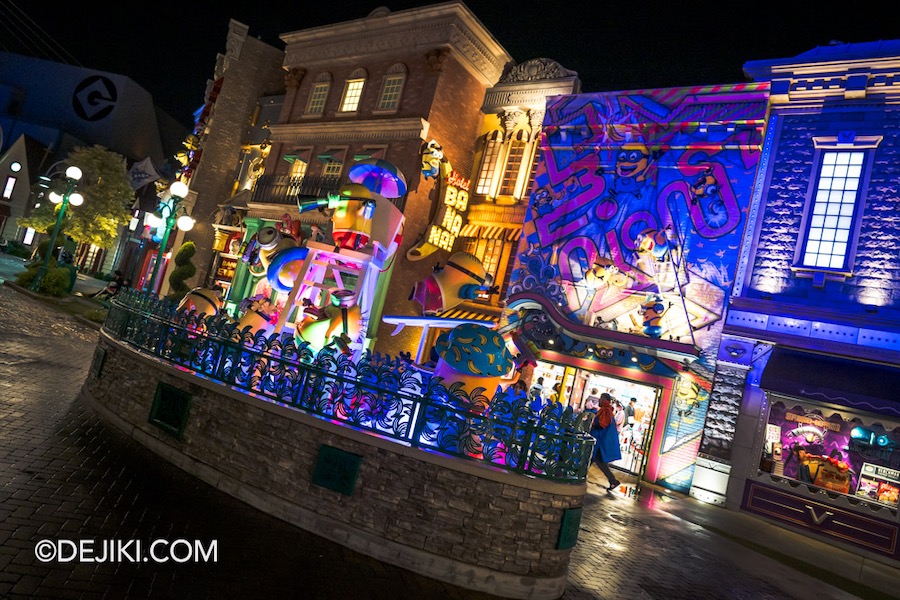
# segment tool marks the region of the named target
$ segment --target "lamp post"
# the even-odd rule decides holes
[[[30,285],[31,291],[38,291],[48,269],[54,246],[68,206],[80,206],[84,200],[83,196],[75,190],[82,176],[82,170],[75,166],[70,166],[66,171],[66,188],[62,196],[54,192],[49,192],[49,198],[52,203],[61,205],[54,228],[51,235],[44,259]]]
[[[160,270],[169,236],[172,228],[177,225],[180,230],[187,231],[191,229],[195,222],[186,212],[179,217],[176,216],[180,204],[188,194],[188,186],[180,181],[174,181],[169,188],[170,196],[168,200],[161,201],[157,210],[164,221],[164,229],[152,275],[148,287],[149,291],[155,291]]]

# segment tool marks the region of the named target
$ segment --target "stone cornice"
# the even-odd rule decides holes
[[[310,143],[325,142],[334,143],[364,141],[395,141],[415,139],[424,140],[427,136],[430,125],[424,118],[409,118],[368,120],[333,121],[312,123],[272,124],[269,128],[271,142],[281,143]]]
[[[560,80],[500,83],[486,92],[482,110],[485,114],[497,113],[511,107],[544,110],[547,97],[577,93],[579,84],[576,76]]]
[[[489,86],[498,81],[511,57],[474,15],[461,3],[450,2],[394,13],[377,9],[366,18],[283,34],[281,38],[286,44],[284,68],[302,67],[309,69],[323,64],[369,62],[381,56],[413,51],[424,53],[431,49],[443,47],[450,48],[464,67],[484,85]]]

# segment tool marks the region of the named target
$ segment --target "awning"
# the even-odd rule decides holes
[[[489,227],[485,227],[480,237],[487,239],[511,241],[516,241],[519,239],[521,232],[521,227],[510,228],[503,226],[491,226]]]
[[[452,309],[440,314],[440,319],[460,319],[480,321],[493,325],[497,323],[498,318],[493,316],[482,313],[477,311],[460,309]]]
[[[764,390],[813,401],[837,404],[864,411],[900,416],[900,369],[883,365],[776,347],[773,351],[761,378],[760,387]]]
[[[468,223],[462,227],[459,233],[458,237],[466,238],[469,237],[478,237],[479,232],[481,228],[480,226],[472,223]]]
[[[462,238],[472,238],[511,241],[518,241],[521,235],[522,227],[496,226],[486,226],[469,223],[462,227],[458,236]]]

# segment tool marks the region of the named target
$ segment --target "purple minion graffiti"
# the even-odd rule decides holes
[[[639,312],[642,316],[642,330],[645,335],[655,338],[659,338],[662,333],[662,320],[668,310],[669,306],[665,305],[662,297],[657,294],[649,294],[640,307]]]
[[[713,168],[710,166],[700,172],[690,185],[691,205],[700,205],[702,211],[707,223],[713,226],[719,226],[727,221],[728,215],[720,194],[720,186],[713,172]]]

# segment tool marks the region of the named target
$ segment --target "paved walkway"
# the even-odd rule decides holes
[[[94,328],[0,284],[0,598],[151,598],[474,599],[491,598],[386,565],[261,513],[168,465],[118,432],[105,426],[77,397],[89,365],[98,334]],[[566,600],[620,598],[639,599],[839,599],[856,597],[800,573],[692,522],[714,522],[720,527],[735,526],[719,520],[730,512],[644,489],[639,502],[622,494],[605,494],[603,476],[593,470],[578,544],[573,551]],[[39,540],[198,540],[204,545],[217,541],[218,563],[42,562],[34,556]],[[819,543],[818,548],[830,555],[831,550]]]

